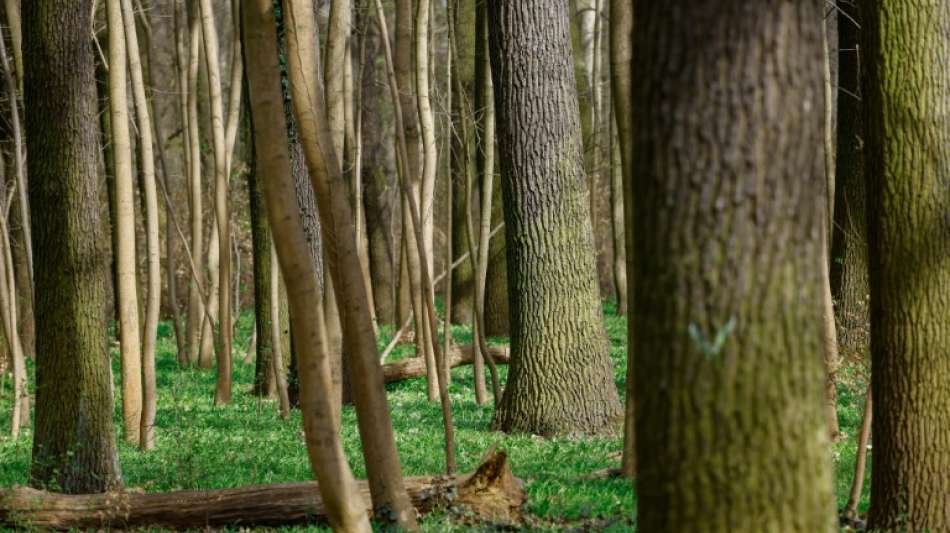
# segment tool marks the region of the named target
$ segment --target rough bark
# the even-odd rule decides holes
[[[29,484],[72,493],[102,492],[120,481],[113,424],[113,403],[106,337],[107,322],[105,312],[107,257],[99,214],[96,123],[97,104],[91,29],[91,2],[87,0],[38,0],[23,3],[24,52],[32,61],[24,82],[27,148],[33,156],[28,159],[30,201],[34,220],[33,245],[36,256],[35,287],[37,320],[36,417]]]
[[[532,0],[492,2],[488,7],[491,61],[498,126],[506,230],[512,354],[506,390],[494,417],[493,426],[508,432],[526,432],[543,435],[614,432],[620,412],[601,313],[586,181],[584,177],[576,90],[574,84],[567,3]]]
[[[326,504],[320,497],[317,483],[303,482],[201,491],[184,491],[164,493],[111,492],[103,495],[64,496],[26,488],[11,489],[0,493],[0,523],[14,527],[63,530],[78,529],[134,529],[146,527],[180,530],[233,527],[247,528],[307,525],[328,522]],[[415,477],[406,479],[412,504],[420,514],[450,508],[469,517],[490,522],[502,527],[516,527],[522,520],[522,508],[527,499],[521,482],[514,477],[504,454],[494,454],[472,474],[454,477]],[[369,490],[366,482],[359,482],[355,505],[369,514]]]
[[[861,14],[855,2],[839,2],[840,15],[839,28],[839,78],[840,94],[838,102],[836,176],[834,220],[832,241],[831,284],[835,308],[839,353],[843,361],[865,363],[869,348],[869,320],[866,191],[864,169],[864,124],[861,98],[860,75],[860,28],[854,23],[861,23]]]
[[[872,384],[874,412],[871,506],[868,528],[879,530],[942,531],[950,529],[950,425],[945,418],[950,410],[950,337],[945,324],[950,311],[950,266],[945,259],[950,236],[946,215],[950,208],[950,156],[944,148],[950,140],[950,124],[945,119],[950,100],[950,73],[944,67],[950,60],[950,4],[900,0],[889,2],[862,2],[862,93],[866,131],[865,155],[867,187]]]
[[[633,138],[634,292],[632,349],[635,361],[638,527],[645,531],[828,532],[835,530],[829,442],[824,413],[822,276],[826,268],[822,250],[826,211],[824,194],[822,36],[823,2],[771,0],[752,3],[681,0],[670,2],[636,1],[633,43]]]

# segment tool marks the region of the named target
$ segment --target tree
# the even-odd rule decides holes
[[[90,0],[38,0],[23,3],[23,52],[30,59],[24,83],[27,146],[32,156],[28,160],[30,204],[32,208],[35,263],[35,300],[37,336],[37,362],[36,418],[29,484],[74,493],[102,492],[121,481],[116,452],[110,370],[105,332],[107,328],[105,311],[107,264],[99,212],[100,187],[97,172],[97,141],[95,128],[97,108]]]
[[[116,216],[114,232],[116,246],[115,253],[117,288],[116,302],[118,306],[122,385],[122,411],[125,441],[139,443],[142,412],[142,357],[136,274],[133,169],[128,109],[127,85],[128,81],[126,40],[121,11],[121,0],[107,0],[106,4],[109,35],[109,104],[114,163]]]
[[[351,206],[347,199],[347,186],[343,176],[339,156],[334,151],[325,110],[323,88],[311,66],[316,64],[317,51],[312,6],[305,0],[285,0],[282,4],[286,18],[288,71],[296,121],[319,210],[322,231],[327,249],[328,263],[341,312],[344,351],[350,355],[348,367],[374,509],[379,513],[385,510],[394,521],[404,529],[417,529],[415,514],[404,485],[394,439],[391,418],[386,400],[383,379],[369,305],[358,256]]]
[[[153,147],[152,124],[145,88],[142,63],[131,0],[121,0],[121,15],[125,33],[136,113],[139,127],[139,141],[141,173],[141,181],[144,186],[141,193],[145,207],[144,211],[147,247],[147,301],[143,334],[142,365],[142,409],[140,423],[139,444],[142,450],[154,449],[154,429],[157,404],[155,367],[157,331],[161,301],[161,285],[159,223],[158,206]]]
[[[578,105],[574,83],[567,2],[531,0],[489,2],[490,55],[497,116],[506,229],[510,312],[512,317],[511,360],[507,386],[492,425],[508,432],[528,432],[543,435],[612,432],[620,413],[601,314],[586,182],[584,178]]]
[[[295,320],[292,326],[301,342],[298,347],[304,427],[311,467],[318,480],[322,498],[326,504],[331,524],[336,531],[372,531],[343,451],[338,425],[330,414],[334,408],[335,399],[331,397],[330,365],[321,307],[314,304],[320,291],[317,274],[302,221],[298,216],[277,216],[284,206],[296,204],[296,192],[291,173],[277,50],[277,37],[273,3],[269,0],[255,0],[246,4],[244,15],[250,96],[255,129],[254,138],[268,205],[268,215],[275,237],[274,242],[287,283]]]
[[[864,170],[864,131],[860,81],[860,26],[861,16],[856,2],[839,2],[840,18],[838,26],[839,44],[839,84],[841,91],[838,104],[835,202],[832,246],[831,277],[840,354],[843,360],[864,361],[868,353],[869,324],[866,192]]]
[[[872,431],[874,445],[869,526],[876,530],[940,531],[950,529],[947,496],[950,492],[950,428],[950,338],[945,327],[950,305],[945,296],[950,285],[950,265],[945,260],[950,231],[945,219],[950,208],[950,155],[944,150],[950,139],[950,124],[945,119],[950,97],[950,73],[943,67],[950,58],[950,5],[946,4],[898,1],[862,2],[862,96],[866,133],[865,153],[867,192],[873,416]]]
[[[638,527],[646,531],[741,531],[831,532],[835,524],[824,402],[822,278],[824,269],[821,233],[827,213],[824,193],[823,2],[771,0],[752,3],[677,0],[672,2],[635,1],[632,66],[633,165],[634,291],[632,345],[635,367]],[[775,53],[777,35],[782,35],[781,53]]]
[[[634,232],[633,217],[632,176],[633,124],[631,108],[632,88],[632,36],[634,17],[631,3],[620,0],[611,0],[610,11],[610,56],[614,113],[621,161],[624,229],[625,280],[632,285],[634,275],[633,236]],[[624,441],[621,470],[624,476],[633,479],[636,471],[635,413],[634,390],[635,378],[633,371],[635,363],[632,350],[635,317],[628,312],[633,306],[633,291],[628,288],[624,305],[627,310],[627,343],[624,430]]]
[[[218,334],[219,344],[216,351],[217,375],[215,394],[215,404],[228,404],[231,400],[232,329],[230,277],[231,261],[229,204],[228,206],[229,156],[231,143],[227,139],[228,135],[225,128],[220,74],[218,37],[211,0],[199,0],[199,7],[208,76],[215,173],[215,219],[217,226],[219,271],[218,296]],[[232,99],[229,105],[233,108],[240,105],[238,101]]]

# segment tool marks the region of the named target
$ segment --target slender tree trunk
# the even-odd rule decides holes
[[[360,496],[356,492],[356,484],[344,455],[338,427],[328,415],[334,408],[331,393],[329,358],[320,306],[313,305],[319,294],[318,278],[314,263],[310,259],[310,248],[301,219],[294,216],[277,216],[281,209],[296,202],[296,192],[291,171],[278,60],[276,26],[273,3],[269,0],[253,0],[245,5],[244,20],[251,107],[254,118],[254,137],[268,205],[268,213],[275,237],[274,242],[293,307],[295,337],[301,341],[298,346],[304,428],[311,467],[318,481],[322,498],[326,504],[330,522],[335,531],[358,532],[371,530]]]
[[[633,41],[632,106],[628,116],[638,124],[633,133],[634,296],[631,349],[635,358],[638,525],[644,531],[830,532],[835,530],[829,442],[824,413],[822,278],[826,269],[822,250],[825,225],[823,149],[822,1],[734,3],[678,0],[671,3],[637,2]],[[774,54],[777,35],[782,35],[782,54]]]
[[[583,168],[576,90],[573,82],[568,5],[534,0],[520,2],[494,2],[489,5],[489,32],[502,169],[508,262],[509,295],[512,315],[512,353],[507,386],[495,414],[494,427],[509,432],[527,432],[543,435],[612,432],[620,413],[600,307],[596,269]]]
[[[103,333],[108,328],[105,312],[107,264],[99,212],[99,181],[97,176],[96,101],[92,39],[75,37],[91,34],[91,3],[87,0],[36,0],[23,3],[24,54],[32,60],[24,82],[27,148],[29,152],[30,196],[34,229],[37,359],[36,423],[33,440],[30,485],[73,493],[101,492],[121,482],[116,450],[108,351]]]
[[[456,4],[454,18],[450,23],[453,27],[453,40],[450,44],[452,56],[454,97],[452,102],[453,128],[450,133],[451,147],[452,174],[457,182],[453,184],[452,207],[453,216],[451,237],[454,254],[453,262],[472,248],[469,242],[468,222],[471,215],[469,208],[468,183],[474,170],[472,154],[474,102],[476,31],[476,0],[453,0]],[[473,319],[474,291],[474,272],[469,261],[463,261],[452,273],[453,306],[451,312],[453,324],[470,324]]]
[[[825,177],[825,203],[826,207],[825,226],[823,233],[824,244],[822,254],[826,266],[822,280],[822,290],[824,321],[824,355],[826,374],[826,413],[829,431],[832,440],[837,440],[839,433],[837,406],[836,374],[839,364],[839,359],[833,302],[830,281],[830,252],[832,233],[830,226],[833,222],[834,194],[835,187],[834,96],[837,86],[837,79],[832,77],[830,58],[830,43],[827,22],[821,25],[824,50],[823,58],[825,115],[824,119]],[[837,35],[835,31],[835,40],[833,46],[837,47]]]
[[[190,0],[189,30],[190,42],[188,69],[187,116],[187,148],[190,163],[189,184],[191,219],[191,248],[192,260],[202,285],[206,279],[204,274],[203,211],[202,182],[202,159],[200,148],[198,100],[198,84],[200,65],[201,35],[200,17],[198,11],[198,0]],[[207,311],[196,279],[189,285],[188,330],[188,352],[191,364],[198,364],[201,357],[201,336]]]
[[[4,6],[7,25],[10,31],[17,86],[21,91],[23,87],[24,71],[22,48],[23,39],[22,36],[22,24],[21,17],[20,0],[4,0]]]
[[[857,517],[858,507],[861,498],[866,470],[867,453],[871,435],[872,423],[872,390],[868,388],[865,398],[861,429],[857,442],[855,468],[848,501],[842,515],[849,520],[853,520]]]
[[[270,332],[270,339],[273,350],[271,360],[272,372],[275,377],[275,385],[279,406],[280,417],[286,420],[290,416],[290,405],[283,361],[281,325],[279,321],[280,311],[280,298],[271,298],[269,313],[272,318]],[[275,296],[280,294],[280,274],[276,249],[272,246],[270,250],[270,280],[269,284],[270,294]]]
[[[220,74],[218,37],[211,0],[199,0],[205,54],[208,70],[209,91],[215,171],[215,209],[219,255],[218,312],[218,344],[216,352],[217,374],[215,394],[215,403],[219,405],[230,403],[231,398],[232,332],[230,278],[231,259],[230,248],[230,224],[228,200],[228,184],[229,176],[227,146],[222,98],[222,87]],[[231,105],[240,105],[237,101]]]
[[[288,69],[291,89],[295,102],[294,111],[305,152],[311,180],[318,203],[324,235],[334,237],[325,239],[330,260],[328,265],[334,279],[343,322],[344,348],[351,355],[349,368],[364,454],[374,507],[378,512],[386,509],[390,517],[403,528],[413,530],[417,528],[415,515],[404,486],[394,440],[391,418],[386,401],[378,352],[365,287],[359,280],[360,266],[356,250],[351,208],[346,198],[346,185],[341,171],[339,157],[334,151],[325,113],[323,87],[309,66],[315,64],[314,22],[312,6],[307,6],[305,0],[285,0],[283,6],[286,17]]]
[[[278,349],[285,355],[290,356],[289,320],[286,297],[278,284],[278,292],[272,292],[271,280],[273,275],[270,258],[273,245],[270,226],[267,221],[264,190],[264,185],[258,175],[258,171],[252,171],[247,175],[252,237],[256,331],[258,332],[255,350],[255,375],[252,393],[257,396],[278,397],[276,368],[272,361],[274,353]],[[281,333],[278,345],[273,344],[272,328],[275,322],[279,324]],[[277,315],[272,314],[276,302]]]
[[[122,410],[125,441],[133,443],[139,443],[142,414],[142,353],[136,279],[136,259],[132,155],[129,126],[127,90],[127,51],[121,9],[121,0],[107,0],[109,39],[109,84],[112,139],[115,168],[115,192],[117,209],[116,226],[114,230],[117,234],[116,264],[118,285],[119,327],[122,381]]]
[[[145,229],[147,245],[147,298],[143,336],[142,365],[142,408],[139,447],[144,450],[154,449],[154,430],[156,410],[156,394],[155,357],[159,316],[161,301],[161,280],[158,202],[155,175],[152,131],[152,125],[146,93],[135,21],[131,0],[121,0],[121,14],[124,27],[139,134],[140,162],[142,170],[143,196],[145,207]]]
[[[634,333],[635,318],[631,312],[633,307],[634,251],[633,182],[632,167],[633,163],[632,76],[632,46],[634,14],[632,5],[622,0],[611,0],[610,22],[611,46],[610,55],[613,102],[623,179],[624,248],[626,265],[627,295],[625,303],[627,310],[627,353],[626,362],[624,432],[621,471],[626,478],[634,479],[636,472],[635,397],[634,390],[634,352],[630,348],[635,340]]]
[[[946,327],[950,301],[943,297],[950,286],[950,266],[945,259],[950,240],[950,227],[945,222],[950,206],[950,155],[943,148],[950,140],[950,122],[943,120],[950,101],[950,71],[937,66],[950,62],[950,3],[884,2],[861,2],[863,40],[861,65],[866,133],[865,154],[867,185],[872,381],[874,412],[871,504],[868,527],[875,530],[950,531],[947,495],[950,491],[950,426],[945,415],[950,411],[950,336]]]
[[[493,184],[491,218],[491,227],[493,231],[497,228],[502,228],[489,239],[488,262],[485,284],[484,309],[485,335],[495,337],[506,337],[510,334],[506,242],[503,226],[504,220],[504,209],[502,197],[501,179],[495,179]]]

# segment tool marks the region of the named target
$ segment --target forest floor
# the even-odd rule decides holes
[[[146,453],[120,440],[119,453],[125,484],[148,492],[221,488],[312,479],[303,440],[299,411],[286,421],[279,418],[275,402],[254,397],[250,393],[255,365],[242,363],[243,353],[236,358],[234,369],[234,402],[228,407],[213,407],[214,372],[178,368],[170,322],[160,325],[158,350],[158,382],[157,447]],[[491,445],[508,452],[515,475],[525,481],[532,531],[633,531],[636,500],[629,482],[621,479],[584,479],[593,472],[620,465],[621,436],[581,439],[545,439],[524,435],[507,435],[489,430],[493,406],[475,404],[471,365],[454,369],[450,392],[456,427],[456,447],[460,472],[472,471]],[[399,454],[405,475],[439,474],[444,470],[441,413],[438,402],[428,402],[424,378],[387,385]],[[839,418],[844,436],[834,447],[835,481],[839,508],[845,506],[853,473],[856,435],[860,428],[864,389],[860,377],[852,376],[839,386]],[[9,439],[10,393],[9,377],[0,383],[0,488],[26,483],[31,449],[31,431],[16,441]],[[615,315],[614,305],[606,303],[605,314],[617,386],[623,393],[625,370],[625,317]],[[345,407],[343,415],[344,446],[356,476],[365,477],[353,407]],[[474,531],[471,525],[455,525],[450,515],[429,515],[422,523],[424,532]],[[235,345],[243,349],[247,347],[254,316],[248,312],[241,317]],[[470,343],[471,331],[458,327],[453,330],[456,343]],[[389,361],[413,355],[412,345],[400,345]],[[326,531],[319,527],[281,529],[286,532]],[[117,346],[113,346],[114,376],[119,377]],[[859,511],[866,511],[869,481]],[[381,346],[388,342],[391,331],[379,337]],[[116,428],[122,427],[117,398]]]

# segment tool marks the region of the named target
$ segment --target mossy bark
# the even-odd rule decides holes
[[[622,414],[611,367],[601,311],[584,167],[576,90],[574,85],[568,9],[566,3],[541,0],[488,3],[490,51],[497,117],[506,231],[512,353],[507,385],[492,424],[500,430],[545,435],[613,432]]]
[[[486,281],[484,319],[486,336],[503,337],[510,335],[510,321],[508,297],[508,285],[505,236],[505,229],[503,228],[490,240],[488,266]],[[493,229],[503,222],[503,201],[501,191],[501,179],[495,179],[493,186],[492,215],[491,228]]]
[[[950,98],[950,3],[896,0],[861,3],[863,36],[862,57],[862,93],[865,112],[870,303],[873,415],[872,493],[869,525],[873,530],[950,531],[950,422],[950,331],[946,328],[950,310],[950,264],[946,260],[950,237],[947,215],[950,210],[950,154],[945,150],[950,140],[950,122],[946,121]]]
[[[274,348],[271,335],[273,320],[271,310],[273,297],[279,300],[277,318],[281,333],[281,353],[286,354],[283,360],[289,362],[291,353],[288,305],[282,282],[278,295],[271,292],[271,249],[273,245],[271,231],[267,219],[263,187],[255,169],[247,173],[247,180],[250,209],[251,231],[253,251],[253,269],[256,325],[257,335],[254,382],[251,393],[257,396],[276,397],[277,386],[272,359]]]
[[[106,344],[107,322],[104,309],[108,263],[107,239],[100,222],[100,183],[97,171],[97,104],[90,0],[37,0],[23,3],[24,53],[31,58],[24,85],[27,136],[30,204],[34,221],[36,339],[36,418],[30,476],[31,486],[72,493],[101,492],[120,482],[121,476],[116,453],[109,353]]]
[[[635,2],[636,23],[633,33],[633,150],[634,304],[631,310],[636,412],[638,527],[643,531],[780,532],[832,532],[835,528],[831,462],[824,401],[822,278],[825,205],[823,40],[821,26],[824,2],[772,0],[734,3],[679,0]]]

